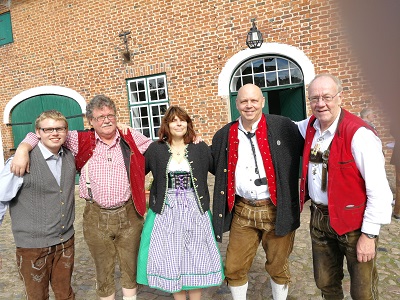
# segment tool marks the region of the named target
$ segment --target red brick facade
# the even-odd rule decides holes
[[[383,144],[392,140],[388,132],[388,122],[368,91],[368,85],[363,78],[340,27],[335,0],[267,0],[259,1],[227,0],[157,1],[141,0],[137,1],[63,0],[25,0],[21,1],[1,1],[0,14],[10,10],[14,42],[0,47],[0,70],[1,74],[0,93],[0,110],[3,114],[8,101],[20,93],[34,87],[50,85],[67,87],[79,93],[87,101],[97,94],[106,94],[117,103],[120,121],[129,123],[128,103],[125,79],[161,73],[166,73],[170,103],[182,106],[193,116],[197,130],[208,143],[216,130],[229,121],[229,98],[218,96],[218,79],[222,69],[231,57],[247,48],[245,43],[246,35],[251,26],[251,19],[256,18],[256,25],[264,36],[264,43],[277,43],[289,45],[302,51],[313,64],[315,74],[328,72],[338,76],[344,84],[343,107],[357,114],[365,106],[371,107],[379,115],[376,124]],[[1,134],[5,159],[12,153],[8,150],[13,147],[11,127],[1,123]],[[124,63],[122,56],[125,46],[118,34],[130,29],[129,47],[133,55],[130,63]],[[388,166],[388,173],[392,176],[392,168]],[[4,6],[7,2],[11,3],[10,7]],[[386,149],[388,159],[391,154]]]

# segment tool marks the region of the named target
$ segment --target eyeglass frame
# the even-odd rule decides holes
[[[343,91],[339,91],[333,96],[329,95],[317,96],[310,98],[310,97],[308,98],[311,105],[312,104],[317,104],[322,97],[322,101],[326,104],[326,103],[330,103],[338,94],[342,92]]]
[[[93,117],[91,118],[97,122],[104,122],[106,118],[110,121],[113,121],[117,119],[116,115],[112,114],[107,114],[109,115],[103,116]]]
[[[53,128],[39,128],[39,130],[41,130],[46,134],[50,134],[54,132],[55,131],[57,133],[63,133],[67,131],[67,127],[57,127]]]

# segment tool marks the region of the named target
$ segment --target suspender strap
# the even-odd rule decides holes
[[[86,179],[86,185],[88,192],[88,194],[90,198],[90,200],[93,200],[93,196],[92,194],[90,180],[89,176],[88,167],[89,161],[87,161],[84,167],[85,171]]]

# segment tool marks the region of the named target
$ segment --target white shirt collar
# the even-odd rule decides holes
[[[252,126],[251,132],[255,132],[261,119],[261,116],[260,119],[255,122]],[[239,129],[245,132],[246,132],[242,123],[241,117],[238,118],[239,124]]]
[[[41,141],[39,141],[38,145],[45,160],[46,160],[52,157],[52,156],[57,157],[57,156],[52,153]],[[58,153],[58,156],[62,155],[63,151],[63,149],[61,146],[60,149]]]
[[[341,114],[341,108],[339,112],[339,113],[334,121],[328,129],[327,129],[323,132],[321,132],[321,127],[320,123],[318,119],[316,119],[313,125],[313,127],[322,135],[326,133],[330,133],[328,134],[332,135],[336,132],[338,125],[339,118]]]

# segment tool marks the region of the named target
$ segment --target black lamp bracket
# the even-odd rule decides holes
[[[126,48],[126,52],[129,52],[128,40],[127,36],[132,32],[130,31],[124,31],[126,32],[121,32],[119,35],[119,37],[122,37]]]

